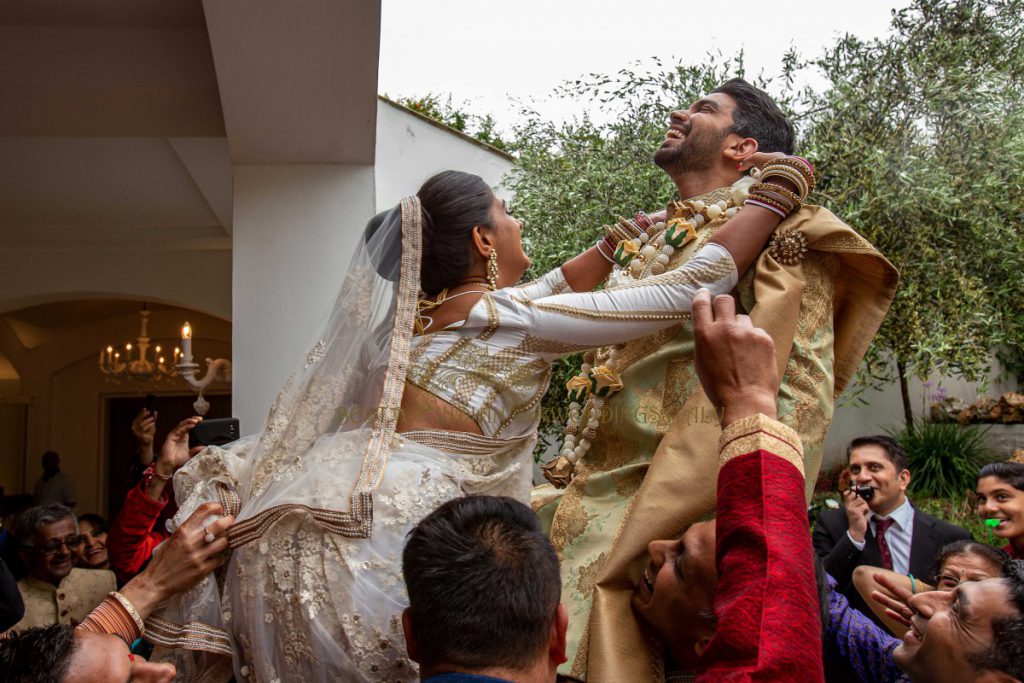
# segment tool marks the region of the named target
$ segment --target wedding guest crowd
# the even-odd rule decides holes
[[[74,513],[68,508],[56,502],[28,509],[19,516],[16,537],[19,557],[29,573],[18,584],[25,609],[23,618],[14,626],[15,630],[58,623],[77,624],[117,586],[114,574],[107,570],[74,567],[79,549],[85,541],[81,534]]]
[[[978,474],[978,510],[1007,542],[1005,551],[968,539],[970,534],[916,511],[905,496],[910,474],[898,443],[875,436],[853,442],[848,459],[854,484],[875,491],[845,494],[846,506],[812,533],[805,513],[803,452],[799,435],[775,419],[779,384],[772,338],[736,312],[730,296],[694,298],[695,369],[705,391],[722,416],[716,519],[682,529],[679,537],[651,542],[646,566],[638,569],[632,608],[665,648],[666,680],[815,682],[1011,683],[1024,681],[1024,562],[1018,559],[1024,536],[1024,465],[990,464]],[[153,526],[169,499],[169,479],[191,456],[187,434],[200,420],[192,417],[173,429],[108,531],[102,517],[75,514],[60,503],[37,506],[20,515],[15,541],[30,574],[11,590],[12,579],[0,565],[1,626],[21,618],[0,641],[0,667],[10,681],[171,681],[177,673],[171,664],[148,662],[130,649],[146,636],[146,619],[168,597],[191,587],[226,561],[232,520],[217,503],[202,506],[172,534]],[[562,603],[558,558],[533,511],[509,497],[471,496],[448,501],[421,520],[408,535],[401,561],[410,603],[401,619],[409,657],[428,683],[549,683],[571,679],[556,672],[566,660],[567,609]],[[862,612],[846,596],[851,590],[866,607]],[[124,585],[117,590],[107,557]]]
[[[891,436],[875,435],[854,439],[846,450],[851,487],[843,492],[842,509],[822,511],[814,527],[813,542],[817,554],[843,594],[861,611],[867,611],[867,605],[853,586],[854,569],[863,565],[882,568],[926,580],[933,576],[935,556],[947,543],[971,538],[969,531],[938,519],[914,507],[906,493],[912,477],[905,451]]]

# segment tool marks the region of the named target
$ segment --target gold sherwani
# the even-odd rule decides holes
[[[653,539],[677,537],[686,525],[709,515],[714,511],[718,460],[719,421],[694,372],[692,326],[688,321],[629,344],[618,353],[625,389],[609,398],[597,438],[577,464],[572,484],[560,491],[547,484],[533,490],[533,505],[548,529],[561,563],[563,598],[569,609],[569,660],[562,669],[592,682],[662,680],[660,649],[636,620],[630,604],[633,590],[647,558],[647,544]],[[767,330],[775,341],[778,366],[783,379],[778,401],[779,420],[799,432],[803,443],[808,494],[816,478],[836,396],[850,382],[895,293],[898,275],[892,265],[864,239],[821,206],[806,206],[781,223],[770,245],[736,287],[738,307],[750,314],[754,324]],[[725,222],[724,218],[707,223],[693,243],[676,253],[669,267],[678,268]],[[709,203],[728,197],[728,187],[698,198]]]

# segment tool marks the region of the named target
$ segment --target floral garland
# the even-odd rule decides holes
[[[640,213],[632,220],[623,219],[609,232],[629,230],[640,233],[635,237],[620,240],[614,252],[615,265],[608,279],[608,289],[614,289],[628,282],[659,275],[665,272],[675,252],[697,238],[697,230],[708,223],[722,218],[729,219],[736,215],[748,197],[750,188],[760,177],[755,168],[754,173],[739,180],[731,187],[729,198],[709,203],[699,199],[673,203],[670,207],[671,218],[666,222],[652,223],[645,214]],[[624,387],[617,361],[624,344],[614,346],[601,348],[586,354],[579,374],[570,379],[566,385],[569,404],[564,440],[558,456],[542,466],[544,477],[559,489],[570,484],[577,463],[588,451],[596,436],[608,398]],[[580,431],[584,413],[588,415],[586,426]],[[710,231],[704,241],[711,237]]]

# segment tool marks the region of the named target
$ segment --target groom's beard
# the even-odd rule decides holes
[[[661,168],[671,177],[675,177],[695,172],[705,171],[711,168],[720,152],[721,144],[729,132],[703,131],[694,132],[691,127],[690,134],[680,143],[672,146],[659,148],[653,155],[653,162]]]

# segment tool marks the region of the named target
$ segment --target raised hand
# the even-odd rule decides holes
[[[154,464],[154,468],[157,474],[167,477],[172,476],[176,470],[187,462],[192,456],[201,451],[201,447],[189,450],[188,445],[188,433],[203,419],[198,416],[193,416],[182,421],[169,433]]]
[[[851,490],[847,489],[842,492],[850,536],[859,543],[864,542],[868,527],[868,518],[870,513],[870,509],[866,501]]]
[[[695,347],[695,368],[709,400],[722,411],[722,426],[756,413],[762,413],[770,417],[776,416],[776,397],[780,384],[775,357],[774,342],[768,333],[752,324],[749,316],[736,314],[735,301],[730,295],[720,295],[712,301],[708,290],[702,290],[695,296],[692,307]]]
[[[132,421],[131,429],[137,441],[139,458],[143,465],[147,465],[151,463],[153,459],[153,445],[156,429],[157,412],[148,410],[143,408]]]
[[[152,447],[156,430],[156,423],[157,415],[156,411],[151,412],[144,408],[136,415],[131,424],[131,429],[140,447]]]
[[[738,170],[746,172],[752,168],[761,168],[767,163],[774,159],[786,157],[786,154],[779,152],[754,152],[741,160],[738,165]]]
[[[232,516],[222,517],[204,526],[202,522],[212,515],[223,514],[223,507],[217,503],[207,503],[198,507],[164,544],[158,547],[145,570],[129,582],[121,591],[134,605],[143,618],[157,605],[172,595],[192,588],[204,577],[226,561],[228,545],[227,530],[235,523]]]
[[[878,584],[897,597],[891,597],[878,591],[872,591],[871,598],[886,608],[886,615],[909,628],[914,611],[909,605],[909,601],[913,594],[903,586],[892,581],[890,577],[881,573],[875,573],[873,577]]]

